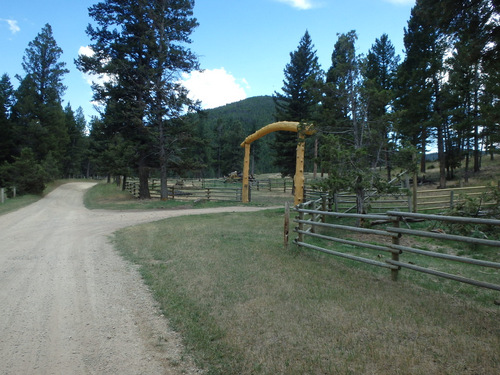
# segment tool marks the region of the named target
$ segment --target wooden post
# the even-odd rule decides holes
[[[414,172],[413,177],[413,189],[412,200],[413,198],[412,212],[416,213],[418,212],[417,203],[417,196],[418,192],[417,191],[418,179],[417,172]]]
[[[397,281],[398,277],[398,269],[391,269],[391,277],[392,281]],[[401,244],[400,243],[400,235],[396,236],[398,237],[392,237],[392,244],[397,245]],[[391,252],[392,256],[391,257],[393,261],[399,261],[399,253]],[[393,226],[396,228],[399,228],[399,224],[400,218],[398,217],[397,216],[393,222]]]
[[[17,192],[17,190],[15,186],[13,188],[13,198],[16,198]]]
[[[453,209],[454,203],[454,191],[452,190],[450,190],[450,209]]]
[[[322,202],[321,210],[324,212],[328,211],[327,210],[327,196],[324,194],[321,196]],[[324,214],[322,214],[321,219],[322,223],[325,223],[326,221],[326,215]]]
[[[249,177],[250,155],[250,146],[249,142],[244,144],[245,149],[244,162],[243,172],[242,191],[242,202],[244,203],[248,203],[249,201]]]
[[[304,172],[304,162],[305,146],[304,135],[299,133],[299,139],[296,150],[296,169],[294,177],[295,193],[295,200],[294,204],[297,205],[303,202],[304,194],[304,187],[305,183]]]
[[[290,213],[290,209],[289,202],[286,202],[285,204],[285,208],[284,227],[284,246],[286,252],[288,250],[289,238],[289,231]]]
[[[0,188],[0,202],[3,204],[5,201],[5,188]]]
[[[298,235],[298,240],[299,242],[303,242],[303,234],[299,232]],[[301,211],[299,211],[299,220],[304,220],[304,213]],[[300,222],[299,221],[298,228],[301,232],[304,228],[304,224]],[[303,209],[303,204],[299,204],[299,206],[298,206],[300,210]]]

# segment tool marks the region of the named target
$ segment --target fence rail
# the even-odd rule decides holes
[[[374,191],[367,190],[364,202],[366,208],[369,212],[382,213],[390,210],[422,212],[453,209],[457,204],[464,203],[467,197],[483,197],[491,187],[485,186],[478,186],[474,187],[470,187],[426,190],[422,189],[417,191],[416,207],[413,207],[413,201],[410,189],[401,189],[399,192],[391,194],[379,194]],[[328,197],[328,206],[332,211],[339,212],[350,212],[356,210],[356,195],[347,192],[335,193],[333,197]],[[312,200],[320,198],[328,193],[315,189],[305,189],[305,196]],[[490,201],[481,201],[479,205],[480,209],[488,208],[496,204],[496,202]]]
[[[461,282],[479,287],[500,291],[500,277],[495,279],[495,282],[483,281],[434,269],[434,267],[424,267],[409,261],[403,263],[400,258],[406,254],[437,259],[444,262],[458,262],[484,268],[500,270],[500,262],[493,260],[478,259],[455,254],[453,250],[449,248],[449,241],[452,247],[459,243],[464,243],[492,247],[500,250],[500,241],[496,240],[444,233],[440,231],[417,230],[410,228],[410,223],[420,223],[426,221],[493,226],[500,229],[500,220],[459,217],[395,211],[388,211],[383,214],[359,214],[335,212],[324,210],[326,197],[320,199],[311,200],[294,208],[297,214],[295,219],[297,238],[293,241],[298,246],[368,264],[390,269],[393,280],[397,280],[398,272],[403,268]],[[436,251],[418,248],[418,245],[412,245],[421,238],[430,238],[447,241]],[[365,249],[388,253],[391,259],[380,260],[380,253],[375,260],[369,256],[359,256],[352,253],[357,248]],[[357,227],[340,221],[347,218],[355,218],[364,222],[365,227]],[[354,240],[344,238],[355,234],[368,237]],[[335,244],[341,244],[353,246],[350,251],[348,247],[340,249],[334,249]],[[373,225],[386,225],[384,229],[372,229]],[[401,223],[407,224],[408,228],[400,228]],[[411,246],[403,245],[405,239]],[[386,238],[391,242],[379,238]]]
[[[208,187],[203,187],[202,182],[198,186],[192,185],[178,184],[167,186],[167,199],[188,200],[226,201],[232,201],[241,202],[241,187],[224,187],[220,186]],[[139,197],[139,181],[135,180],[128,180],[125,184],[125,190],[129,191],[134,197]],[[160,186],[158,181],[150,180],[149,185],[151,197],[159,199],[160,197]]]

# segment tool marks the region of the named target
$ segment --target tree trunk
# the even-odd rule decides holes
[[[139,198],[142,199],[151,199],[148,180],[149,180],[149,168],[143,160],[141,160],[138,170],[139,178]]]
[[[165,147],[166,148],[163,122],[160,118],[158,121],[159,131],[159,141],[160,151],[159,155],[160,167],[160,198],[163,202],[168,199],[167,176],[167,159]]]
[[[473,168],[474,172],[479,172],[480,170],[480,159],[479,140],[479,130],[477,125],[475,125],[474,130],[474,164]]]
[[[422,151],[420,163],[420,171],[421,173],[425,173],[426,171],[426,142],[427,134],[426,129],[423,129],[422,132],[422,137],[421,141],[422,145]]]

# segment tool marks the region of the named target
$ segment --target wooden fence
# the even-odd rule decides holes
[[[477,186],[475,187],[470,187],[424,190],[418,190],[417,197],[417,201],[418,211],[425,211],[436,210],[451,209],[456,205],[465,201],[466,197],[480,198],[488,191],[489,187],[485,186]],[[490,206],[494,204],[493,202],[482,201],[480,206],[484,207]]]
[[[491,187],[485,186],[478,186],[476,187],[470,187],[426,190],[422,189],[417,191],[416,207],[413,207],[413,201],[410,189],[401,189],[399,192],[391,194],[378,194],[374,191],[366,191],[365,202],[365,206],[368,212],[373,213],[382,213],[390,210],[418,212],[446,210],[451,209],[458,204],[465,202],[466,198],[479,198],[478,210],[490,207],[497,202],[484,200],[485,195]],[[346,213],[356,211],[356,196],[351,193],[343,192],[328,198],[328,206],[330,210],[337,212],[342,212]],[[322,196],[326,194],[318,190],[310,189],[305,189],[305,196],[310,200],[318,199]]]
[[[397,280],[398,272],[404,268],[481,287],[500,291],[500,275],[497,274],[495,283],[476,280],[460,275],[453,274],[437,270],[432,267],[425,267],[417,265],[415,261],[409,262],[404,262],[400,259],[407,254],[417,254],[418,256],[436,258],[449,262],[457,262],[466,263],[485,268],[500,269],[500,263],[493,261],[483,260],[457,255],[453,247],[459,243],[487,246],[500,249],[500,241],[461,235],[448,234],[441,230],[432,230],[412,229],[409,223],[419,223],[429,221],[444,223],[466,224],[479,226],[486,225],[500,229],[500,220],[434,215],[395,211],[389,211],[384,214],[367,214],[363,215],[348,213],[333,212],[325,210],[325,198],[317,200],[309,201],[294,208],[298,215],[294,221],[297,225],[294,230],[297,234],[294,244],[306,248],[364,263],[389,269],[393,280]],[[447,241],[435,251],[416,247],[415,243],[421,238],[428,238]],[[360,227],[342,222],[346,218],[359,220],[364,224]],[[354,255],[358,249],[369,249],[368,253],[373,256]],[[340,249],[336,249],[335,244],[351,245]],[[377,225],[385,226],[381,229],[373,229]],[[354,239],[345,239],[350,236],[361,237]],[[384,252],[388,259],[382,260]]]
[[[282,178],[274,179],[268,178],[270,179],[257,179],[250,182],[251,188],[257,190],[257,191],[262,190],[266,190],[270,191],[275,190],[283,190],[283,192],[291,191],[293,187],[293,179],[289,178]]]
[[[230,201],[241,202],[241,187],[221,187],[223,186],[206,187],[205,188],[201,182],[198,185],[184,183],[171,185],[167,186],[168,198],[166,199],[189,200],[225,201]],[[128,180],[125,183],[125,190],[129,191],[134,197],[139,197],[139,180]],[[149,180],[149,185],[151,197],[154,199],[160,199],[160,184],[158,180]]]

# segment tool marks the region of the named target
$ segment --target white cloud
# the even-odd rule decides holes
[[[305,10],[313,8],[315,5],[312,0],[276,0],[289,5],[295,8]]]
[[[218,107],[230,103],[245,99],[247,96],[244,87],[249,88],[248,82],[244,78],[239,80],[229,73],[223,68],[217,69],[191,72],[191,74],[183,74],[183,85],[189,90],[191,98],[202,102],[202,107],[206,109]]]
[[[111,80],[111,76],[101,75],[97,75],[85,73],[81,73],[86,82],[90,85],[94,84],[92,83],[102,84]],[[80,46],[78,53],[80,55],[88,56],[92,56],[95,52],[88,46]]]
[[[18,27],[18,23],[16,20],[6,19],[0,19],[0,21],[6,22],[7,23],[12,34],[15,34],[21,30],[19,26]]]

